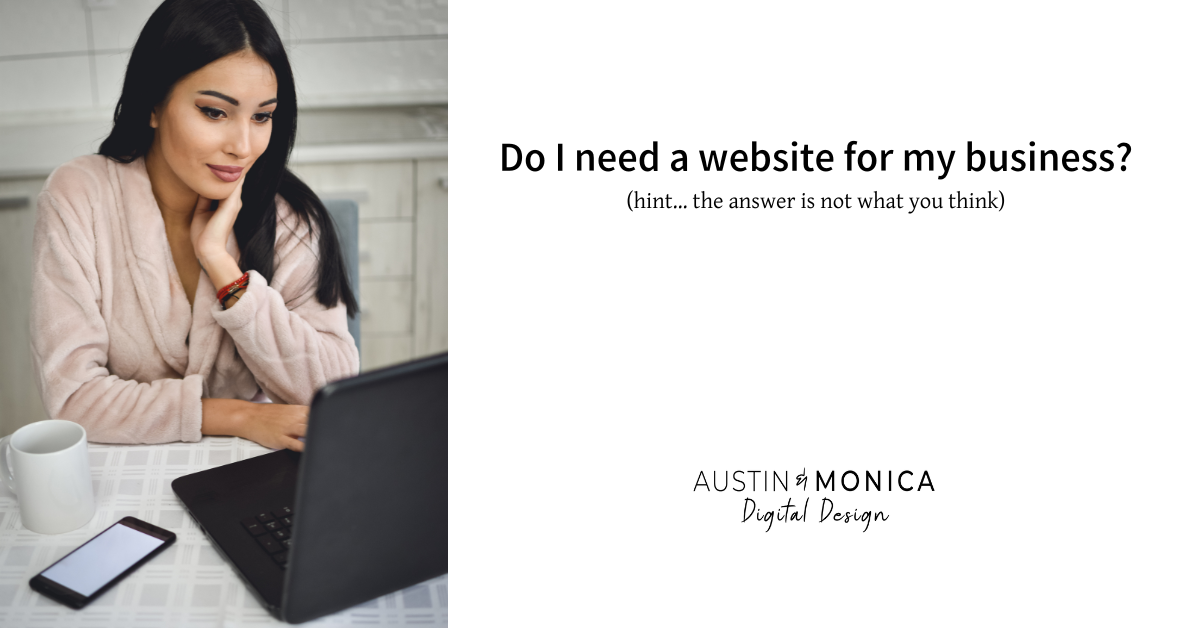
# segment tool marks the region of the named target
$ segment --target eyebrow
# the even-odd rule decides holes
[[[224,100],[236,106],[240,104],[238,100],[232,97],[213,90],[205,90],[198,92],[199,94],[213,96]],[[278,102],[278,98],[271,98],[259,104],[259,107],[261,107]]]

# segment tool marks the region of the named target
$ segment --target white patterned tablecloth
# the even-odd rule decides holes
[[[236,437],[204,437],[201,442],[135,446],[88,444],[97,510],[91,522],[77,531],[58,535],[41,535],[22,528],[15,496],[0,482],[0,626],[67,626],[111,628],[175,626],[202,627],[288,625],[271,617],[212,546],[171,490],[170,481],[183,475],[260,455],[271,451],[252,442]],[[134,516],[176,532],[178,541],[83,610],[72,610],[34,591],[27,582],[37,573],[124,516]],[[447,576],[441,576],[304,625],[350,626],[367,625],[447,625]]]

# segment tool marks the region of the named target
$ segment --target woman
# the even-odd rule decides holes
[[[49,416],[83,423],[92,441],[119,443],[198,441],[202,434],[242,436],[268,447],[302,451],[310,396],[327,382],[358,373],[359,357],[345,318],[357,310],[328,212],[309,188],[285,168],[296,131],[296,95],[290,67],[277,32],[255,0],[167,0],[152,14],[133,49],[111,133],[96,155],[77,158],[54,171],[39,198],[35,231],[32,345],[40,392]]]

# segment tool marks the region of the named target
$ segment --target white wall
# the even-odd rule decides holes
[[[296,77],[300,109],[300,129],[291,167],[323,197],[348,197],[360,202],[362,337],[364,370],[447,349],[447,246],[447,4],[445,0],[267,0],[262,2],[284,39]],[[80,154],[94,153],[110,127],[130,49],[158,0],[0,0],[0,92],[7,96],[0,100],[0,199],[30,199],[27,206],[0,210],[0,347],[0,435],[45,416],[33,385],[29,346],[30,247],[36,194],[51,169]]]

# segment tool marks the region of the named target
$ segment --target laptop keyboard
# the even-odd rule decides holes
[[[291,544],[292,510],[290,506],[285,506],[269,510],[264,510],[255,515],[243,519],[242,524],[249,534],[253,536],[264,551],[269,554],[280,568],[286,568]]]

